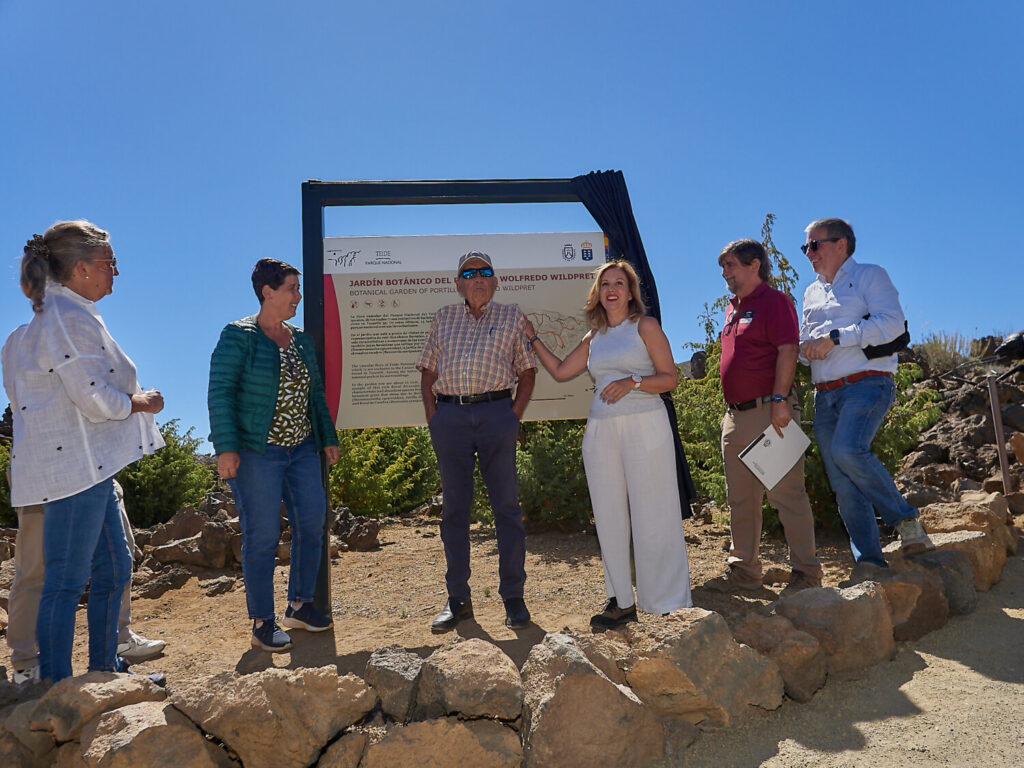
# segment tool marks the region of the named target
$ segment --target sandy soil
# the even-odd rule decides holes
[[[901,644],[896,660],[870,669],[857,679],[831,682],[808,704],[786,703],[776,712],[759,715],[740,728],[703,735],[688,753],[687,765],[729,766],[978,765],[1003,757],[1002,764],[1024,764],[1024,569],[1021,558],[1012,558],[1001,583],[984,596],[976,614],[952,619],[947,627],[913,644]],[[379,550],[343,553],[331,566],[333,630],[318,634],[293,631],[294,649],[275,655],[251,649],[241,574],[234,590],[216,597],[206,596],[202,583],[225,572],[204,574],[154,600],[135,599],[133,629],[168,642],[163,657],[136,666],[137,671],[163,671],[173,681],[232,669],[244,674],[267,668],[335,665],[340,672],[362,674],[368,655],[378,647],[395,643],[426,656],[450,636],[431,634],[428,624],[444,602],[444,560],[435,520],[393,520],[381,529]],[[528,535],[526,598],[534,624],[518,633],[503,626],[503,606],[497,594],[497,552],[491,530],[473,530],[474,620],[460,625],[459,634],[493,641],[521,667],[533,645],[551,630],[589,631],[588,618],[603,607],[605,596],[596,536],[585,533]],[[699,586],[723,571],[729,531],[719,523],[685,523],[695,605],[719,612],[734,626],[752,610],[775,600],[784,582],[741,597],[707,592]],[[827,587],[846,577],[851,563],[845,539],[827,537],[818,543]],[[788,578],[784,542],[769,538],[761,548],[766,570],[776,566]],[[74,662],[77,673],[86,667],[85,609],[78,613]],[[276,579],[278,611],[283,612],[287,571],[280,567]],[[641,622],[658,622],[661,618],[641,613]],[[0,640],[0,659],[7,660],[6,643]]]

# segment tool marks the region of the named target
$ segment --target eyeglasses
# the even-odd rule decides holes
[[[839,237],[833,237],[817,240],[811,240],[800,246],[801,251],[805,254],[810,250],[812,252],[817,252],[821,243],[835,242],[844,238]]]
[[[482,267],[480,268],[476,268],[464,269],[459,273],[459,277],[466,280],[474,278],[478,274],[483,277],[490,277],[494,276],[494,270],[490,267]]]
[[[112,257],[108,259],[101,259],[99,258],[90,260],[93,263],[101,262],[109,264],[109,268],[112,272],[117,270],[117,261],[116,257]]]

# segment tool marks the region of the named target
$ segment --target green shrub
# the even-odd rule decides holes
[[[577,529],[586,525],[591,519],[591,503],[582,459],[581,448],[585,425],[583,420],[530,422],[524,425],[517,458],[520,502],[526,519],[554,527]]]
[[[0,527],[15,527],[17,523],[17,516],[11,505],[10,496],[10,488],[8,478],[8,470],[10,463],[10,450],[7,441],[0,441]]]
[[[942,331],[926,333],[920,342],[912,346],[914,354],[925,363],[932,372],[937,373],[949,371],[966,362],[972,355],[972,341],[963,336],[959,332],[949,333]]]
[[[178,419],[173,419],[160,427],[166,446],[152,455],[146,456],[120,471],[116,476],[124,491],[126,509],[134,526],[142,528],[166,522],[184,505],[198,505],[205,494],[213,485],[213,472],[199,460],[196,452],[201,440],[192,436],[192,426],[183,433],[179,432]]]
[[[439,476],[428,430],[424,428],[400,427],[345,430],[338,433],[340,444],[340,459],[330,472],[332,506],[345,505],[356,515],[377,517],[403,513],[419,505],[439,491]]]

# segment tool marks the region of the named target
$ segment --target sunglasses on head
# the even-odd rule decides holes
[[[459,277],[463,279],[472,279],[478,274],[483,277],[491,277],[494,275],[494,271],[492,267],[482,267],[478,268],[463,269],[459,274]]]
[[[801,251],[805,254],[809,251],[814,252],[818,251],[820,244],[828,242],[835,242],[844,238],[836,237],[831,237],[818,240],[813,239],[800,246]]]

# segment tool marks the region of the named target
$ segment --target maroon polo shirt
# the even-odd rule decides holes
[[[741,301],[733,296],[726,311],[725,324],[721,334],[722,347],[720,373],[724,398],[727,403],[738,403],[773,394],[778,346],[799,343],[799,329],[794,305],[787,295],[771,287],[766,283],[762,283]]]

